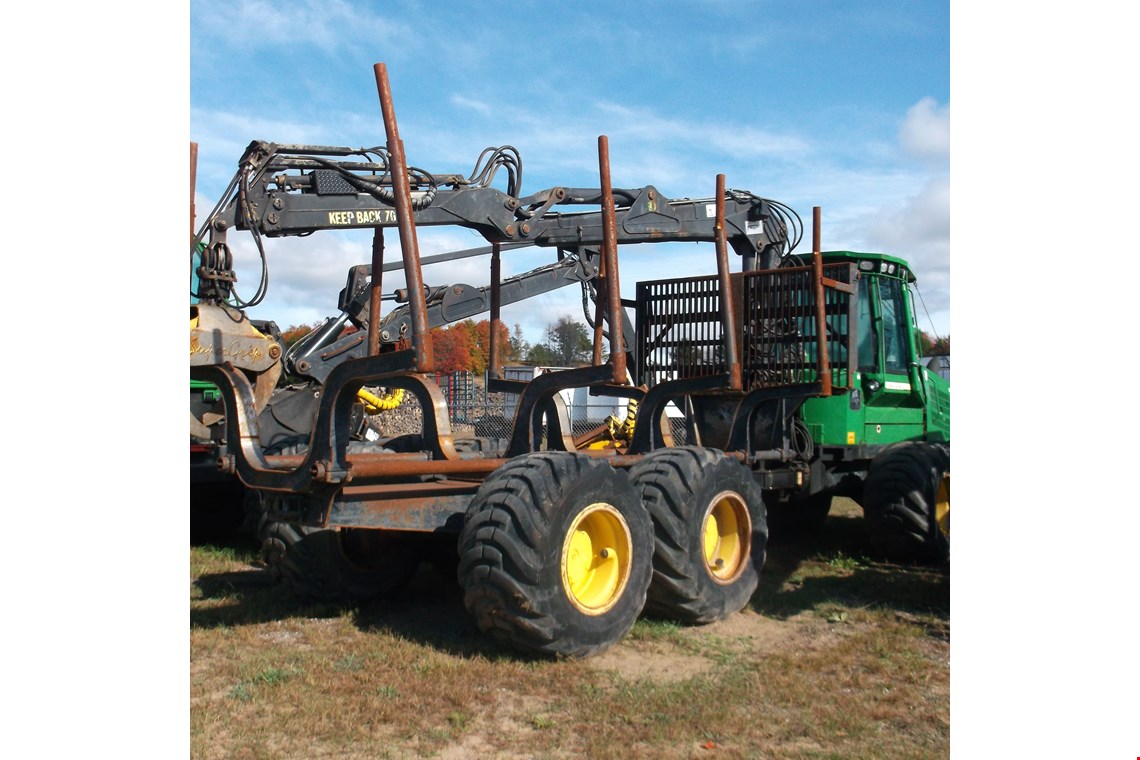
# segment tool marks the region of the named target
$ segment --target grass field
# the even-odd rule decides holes
[[[625,641],[600,656],[583,661],[548,661],[521,657],[480,634],[464,609],[458,584],[424,565],[406,590],[389,601],[348,609],[297,602],[258,563],[250,547],[203,544],[191,547],[190,714],[192,756],[196,758],[528,758],[729,757],[752,758],[928,758],[949,756],[949,568],[903,567],[869,560],[857,506],[837,499],[825,529],[811,536],[773,541],[759,589],[748,608],[724,621],[698,628],[642,618]]]

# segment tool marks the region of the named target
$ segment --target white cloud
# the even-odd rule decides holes
[[[646,108],[633,108],[610,102],[602,102],[597,105],[598,117],[612,125],[615,133],[642,144],[669,145],[675,153],[682,146],[743,158],[776,155],[783,157],[804,152],[807,148],[805,141],[797,135],[768,132],[745,125],[719,122],[695,121],[665,117]]]
[[[948,177],[932,178],[916,195],[909,198],[903,207],[893,213],[881,215],[869,223],[868,238],[881,241],[891,250],[924,250],[929,248],[946,246],[947,253],[950,233],[950,181]],[[949,265],[948,257],[944,264]]]
[[[344,0],[306,0],[288,3],[273,3],[266,0],[244,0],[240,2],[204,0],[194,0],[192,12],[195,23],[201,25],[208,34],[230,43],[235,48],[278,48],[282,46],[312,45],[323,50],[335,51],[350,43],[367,40],[383,39],[390,42],[414,38],[408,25],[387,20],[381,15]],[[208,54],[209,50],[200,50],[196,54]]]
[[[948,159],[950,154],[950,105],[939,106],[934,98],[926,97],[910,108],[899,131],[899,143],[905,154],[922,159],[937,160]]]
[[[456,94],[453,94],[449,100],[453,105],[463,109],[467,109],[475,111],[483,116],[491,116],[494,112],[490,105],[484,101]]]
[[[950,181],[948,176],[931,177],[915,194],[901,202],[867,209],[838,225],[835,233],[837,244],[824,247],[887,253],[907,260],[916,276],[922,301],[916,304],[920,328],[943,335],[949,334],[950,304]],[[925,310],[930,310],[930,325],[926,317]]]
[[[598,186],[598,135],[609,137],[611,170],[614,186],[640,186],[653,183],[669,196],[710,196],[717,171],[730,173],[732,187],[741,186],[744,173],[763,164],[768,179],[776,169],[804,159],[812,153],[813,145],[796,133],[757,129],[751,125],[725,121],[675,118],[652,109],[632,107],[613,102],[545,102],[540,108],[498,103],[490,110],[485,101],[454,92],[448,99],[455,112],[449,118],[428,120],[412,112],[402,117],[402,130],[410,159],[438,170],[467,169],[485,146],[508,143],[519,149],[524,160],[524,192],[531,192],[558,184],[565,186]]]

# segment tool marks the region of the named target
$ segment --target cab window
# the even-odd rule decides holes
[[[907,329],[908,325],[902,297],[902,286],[899,280],[884,278],[879,283],[881,300],[883,337],[885,360],[885,371],[889,373],[906,374],[908,370]]]

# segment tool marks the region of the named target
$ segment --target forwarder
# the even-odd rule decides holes
[[[204,224],[200,302],[192,307],[192,377],[215,383],[224,400],[226,453],[218,465],[264,495],[273,520],[304,533],[281,560],[297,589],[331,598],[367,598],[391,593],[408,581],[428,545],[444,537],[453,543],[466,605],[480,628],[523,650],[563,656],[587,656],[618,642],[644,610],[690,622],[709,622],[741,610],[755,591],[768,537],[766,501],[810,509],[817,494],[856,493],[883,540],[931,557],[949,553],[948,385],[918,365],[908,285],[913,278],[901,260],[881,255],[819,252],[819,209],[810,264],[793,255],[786,207],[745,191],[726,190],[720,174],[713,198],[673,201],[651,187],[615,191],[609,181],[608,140],[599,137],[600,188],[553,188],[525,197],[521,192],[521,160],[512,148],[487,149],[471,176],[434,174],[406,165],[383,64],[375,68],[387,136],[387,147],[362,150],[252,142],[230,191]],[[375,234],[368,287],[341,299],[363,336],[343,345],[343,332],[331,327],[307,348],[327,366],[306,443],[291,453],[266,455],[258,423],[260,379],[273,369],[242,311],[226,304],[234,278],[226,234],[233,229],[251,231],[263,255],[262,237],[306,234],[333,226],[370,226]],[[519,394],[512,435],[501,446],[461,445],[452,434],[444,398],[434,382],[429,307],[440,291],[424,286],[415,231],[418,224],[451,224],[478,230],[491,245],[491,391]],[[498,266],[504,245],[524,242],[557,249],[559,262],[569,261],[595,303],[593,365],[540,376],[527,383],[502,380],[496,340],[504,295]],[[635,302],[621,300],[616,245],[667,240],[714,241],[716,274],[638,284]],[[398,450],[351,443],[353,407],[365,384],[404,390],[424,411],[423,434]],[[558,391],[574,387],[638,401],[637,425],[627,445],[595,449],[574,438]],[[398,227],[406,288],[403,310],[379,321],[385,226]],[[682,446],[667,421],[665,407],[672,401],[689,412]],[[742,273],[729,273],[728,246],[742,257]],[[490,186],[500,167],[508,176],[506,193]],[[601,206],[597,211],[563,211],[566,206]],[[626,307],[634,308],[636,328],[628,329]]]

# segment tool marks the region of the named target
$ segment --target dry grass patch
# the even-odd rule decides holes
[[[387,603],[347,609],[296,602],[242,548],[205,546],[191,548],[191,748],[193,758],[628,757],[935,757],[949,755],[949,572],[887,565],[866,558],[854,518],[836,512],[820,536],[775,545],[752,607],[720,623],[694,628],[657,620],[640,619],[629,637],[610,651],[581,663],[523,658],[480,635],[464,611],[459,587],[424,566],[406,591]]]

